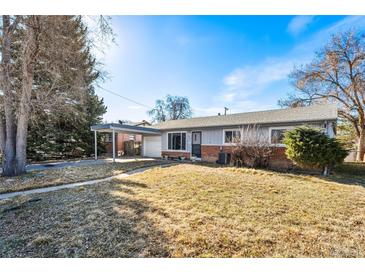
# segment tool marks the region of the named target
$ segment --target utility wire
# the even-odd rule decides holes
[[[99,86],[97,86],[101,89],[116,96],[120,97],[125,100],[129,101],[140,106],[150,109],[154,108],[153,107],[146,105],[142,103],[136,101],[127,97],[121,95],[112,91]]]

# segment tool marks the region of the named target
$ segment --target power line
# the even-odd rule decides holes
[[[125,100],[129,101],[133,103],[149,109],[152,109],[153,107],[146,105],[142,103],[136,101],[127,97],[121,95],[112,91],[99,86],[98,86],[99,88],[116,96],[120,97]]]

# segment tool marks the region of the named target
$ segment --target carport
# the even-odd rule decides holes
[[[141,134],[142,135],[142,139],[146,138],[157,137],[161,135],[160,131],[157,129],[148,127],[140,126],[136,126],[124,124],[112,123],[109,123],[105,124],[95,125],[91,126],[91,130],[94,131],[95,156],[96,161],[98,156],[97,151],[97,132],[105,132],[112,133],[113,161],[114,163],[115,161],[115,133]],[[142,149],[143,151],[144,142],[142,142]]]

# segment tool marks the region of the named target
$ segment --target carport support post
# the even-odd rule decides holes
[[[112,133],[112,140],[113,154],[113,162],[115,162],[115,131],[113,128]]]
[[[94,139],[95,153],[95,160],[97,160],[97,155],[98,157],[97,152],[97,132],[95,129],[94,134]]]

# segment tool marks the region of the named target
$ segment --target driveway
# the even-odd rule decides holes
[[[42,170],[54,169],[55,168],[74,167],[97,164],[108,163],[112,162],[114,160],[111,158],[104,158],[106,159],[101,159],[95,160],[91,159],[83,160],[71,161],[49,162],[42,163],[32,164],[27,165],[26,168],[27,171]],[[125,158],[117,158],[115,161],[119,163],[122,163],[138,161],[147,161],[152,160],[150,161],[156,160],[152,158],[132,157]],[[0,173],[2,173],[2,169],[0,166]]]
[[[27,171],[40,170],[45,170],[55,168],[73,167],[89,165],[108,163],[110,163],[114,160],[111,158],[106,158],[104,159],[93,160],[91,159],[87,160],[69,161],[55,162],[49,163],[31,164],[26,167]],[[115,161],[119,163],[122,163],[138,161],[146,161],[150,160],[152,161],[156,159],[150,158],[144,158],[136,157],[134,158],[117,158]]]

